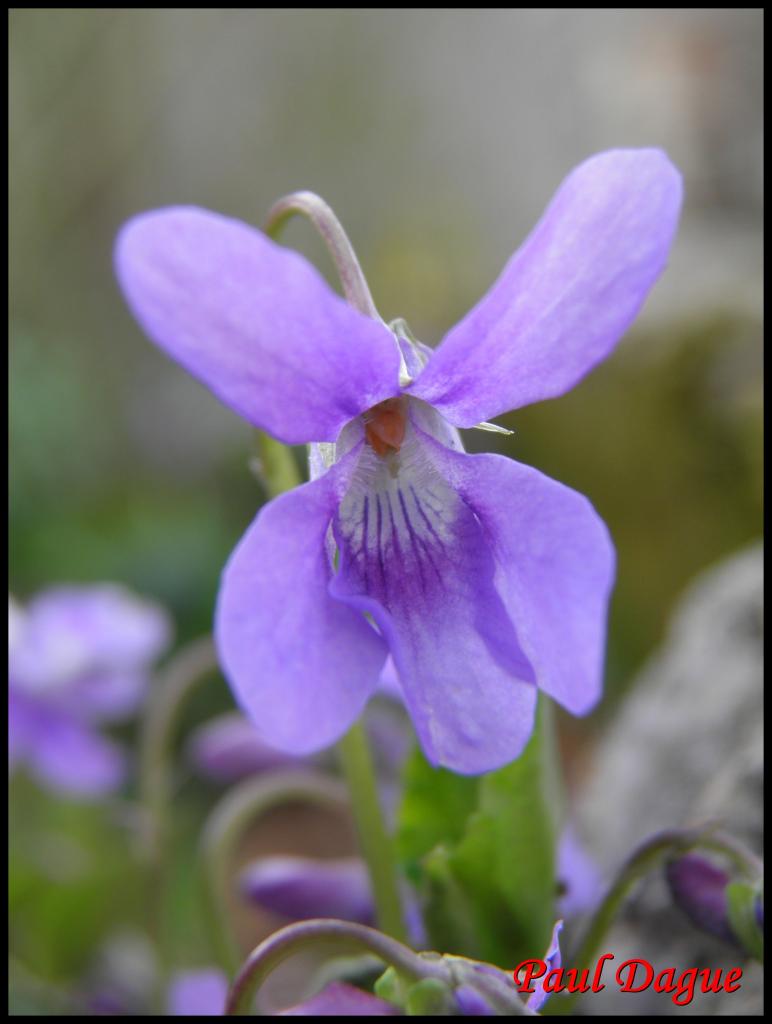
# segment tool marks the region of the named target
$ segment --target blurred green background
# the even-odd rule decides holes
[[[144,339],[124,306],[112,274],[111,251],[117,229],[134,212],[170,204],[199,204],[258,225],[275,199],[297,188],[313,189],[332,205],[352,238],[383,317],[404,316],[419,338],[432,345],[485,292],[571,168],[595,151],[622,146],[662,146],[686,176],[686,206],[669,268],[618,351],[570,395],[508,416],[512,438],[469,432],[468,447],[506,452],[587,494],[608,523],[618,549],[619,566],[609,642],[606,701],[588,724],[569,726],[580,744],[613,708],[634,670],[660,640],[676,596],[694,574],[761,533],[761,393],[762,13],[757,9],[401,11],[14,10],[10,13],[10,590],[22,600],[51,582],[117,580],[169,604],[182,640],[209,629],[220,569],[265,496],[247,466],[255,444],[250,429]],[[331,274],[326,255],[305,224],[292,223],[283,237]],[[48,814],[28,792],[24,815]]]

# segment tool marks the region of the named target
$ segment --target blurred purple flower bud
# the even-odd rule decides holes
[[[331,982],[320,993],[306,1001],[282,1011],[278,1015],[339,1016],[403,1015],[399,1008],[387,1002],[344,982]]]
[[[297,758],[269,747],[259,736],[251,722],[237,712],[228,712],[205,723],[194,732],[188,742],[188,756],[199,773],[215,781],[230,783],[260,772],[299,762]]]
[[[37,596],[24,611],[9,597],[9,769],[23,761],[39,781],[53,789],[84,797],[102,795],[119,785],[126,769],[121,749],[98,733],[94,724],[121,719],[135,711],[147,685],[149,665],[170,643],[171,631],[168,615],[158,606],[141,600],[116,585],[101,585],[90,587],[56,587]]]
[[[592,909],[599,901],[603,889],[600,871],[581,843],[573,827],[570,823],[564,830],[557,848],[557,877],[562,889],[557,905],[558,911],[563,918],[572,917]]]
[[[332,918],[373,925],[376,916],[368,871],[363,861],[356,857],[323,860],[282,855],[259,858],[246,868],[240,878],[241,891],[250,902],[294,921],[322,918]],[[417,947],[425,944],[426,935],[419,907],[411,892],[406,888],[402,891],[404,915],[411,943]]]
[[[250,901],[294,921],[323,917],[354,921],[365,924],[372,924],[374,920],[374,909],[368,873],[364,863],[358,858],[344,858],[332,860],[320,860],[290,856],[274,856],[258,859],[241,874],[241,890]]]
[[[698,854],[690,853],[668,863],[665,870],[666,879],[674,902],[687,916],[695,926],[736,947],[740,944],[729,924],[726,889],[730,881],[728,874]]]
[[[202,968],[202,969],[177,972],[170,983],[168,994],[168,1015],[188,1016],[207,1016],[224,1015],[225,1006],[228,989],[228,982],[223,972],[214,968]]]

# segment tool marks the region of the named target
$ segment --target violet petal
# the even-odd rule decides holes
[[[496,567],[488,539],[473,512],[432,465],[433,448],[440,448],[409,424],[400,453],[401,469],[396,477],[370,448],[363,449],[357,470],[333,523],[341,554],[339,571],[330,584],[330,593],[354,609],[371,614],[387,640],[422,747],[430,761],[469,775],[490,770],[511,761],[520,754],[532,731],[536,694],[531,670],[495,584]],[[443,449],[450,458],[469,458]]]
[[[277,748],[293,754],[309,754],[335,742],[357,718],[377,684],[387,652],[384,642],[361,615],[330,597],[328,589],[332,571],[325,545],[328,526],[352,463],[348,457],[318,479],[286,493],[264,506],[232,555],[224,572],[217,605],[215,634],[221,663],[236,697],[264,740]]]
[[[457,426],[468,427],[531,403],[565,393],[610,352],[635,318],[647,294],[665,266],[678,219],[682,195],[681,176],[659,149],[626,149],[600,153],[583,162],[564,181],[531,235],[509,261],[490,291],[447,335],[409,392],[433,405]]]
[[[530,1009],[538,1012],[553,993],[544,991],[544,982],[549,971],[560,968],[562,963],[559,937],[563,927],[563,921],[559,919],[554,926],[551,937],[550,944],[543,958],[547,966],[545,974],[533,981],[534,991],[526,1002],[526,1006]]]
[[[173,207],[139,215],[124,225],[116,245],[116,271],[129,305],[148,336],[246,420],[288,444],[335,440],[344,424],[376,403],[398,393],[399,350],[389,329],[357,312],[332,291],[312,265],[300,255],[278,245],[246,224],[194,207]]]
[[[125,758],[119,747],[96,732],[64,716],[51,712],[42,712],[35,741],[28,744],[27,757],[31,770],[44,785],[67,794],[82,797],[99,797],[118,788],[126,774]]]
[[[516,629],[521,647],[533,669],[538,686],[576,716],[588,712],[599,699],[602,689],[607,607],[614,576],[615,554],[606,526],[585,497],[528,466],[494,454],[469,455],[456,453],[433,443],[435,463],[478,518],[496,561],[495,586]]]

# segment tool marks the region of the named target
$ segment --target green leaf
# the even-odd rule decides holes
[[[550,734],[549,707],[540,706],[537,727],[523,755],[510,765],[474,780],[431,769],[418,754],[411,760],[405,778],[405,793],[399,820],[398,849],[412,878],[418,882],[424,898],[425,918],[432,948],[510,966],[528,957],[540,956],[546,950],[554,918],[555,881],[554,851],[558,804],[554,791],[556,760]]]
[[[406,866],[408,874],[416,880],[421,876],[419,861],[435,847],[443,843],[457,841],[463,836],[466,820],[476,806],[479,779],[457,775],[447,770],[430,766],[417,746],[405,765],[403,777],[403,799],[400,807],[396,840],[397,854]]]
[[[727,909],[730,924],[734,932],[751,955],[763,963],[763,934],[756,917],[756,901],[761,897],[757,887],[745,882],[733,882],[726,887]]]

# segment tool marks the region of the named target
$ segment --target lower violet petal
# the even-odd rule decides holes
[[[532,731],[536,694],[532,669],[522,651],[503,602],[494,585],[496,568],[487,538],[472,511],[436,470],[422,433],[410,424],[397,461],[382,461],[371,448],[363,448],[355,475],[335,519],[335,533],[341,552],[340,570],[333,580],[330,593],[353,608],[371,614],[387,640],[405,692],[405,699],[429,761],[470,775],[507,764],[520,754]]]
[[[361,614],[329,596],[328,587],[332,572],[325,539],[331,519],[357,455],[353,452],[323,476],[275,499],[263,508],[232,555],[223,574],[216,615],[216,638],[222,666],[236,697],[266,742],[289,753],[308,754],[335,742],[356,719],[377,684],[387,652],[384,642]]]

